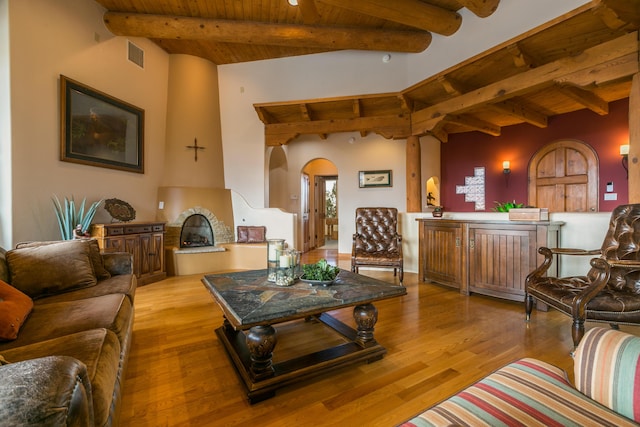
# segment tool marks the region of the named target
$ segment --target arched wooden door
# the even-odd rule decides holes
[[[542,147],[532,158],[529,167],[529,194],[528,201],[530,205],[548,208],[550,212],[598,212],[598,174],[599,165],[597,154],[588,144],[574,140],[561,140]]]

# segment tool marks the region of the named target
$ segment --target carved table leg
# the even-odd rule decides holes
[[[353,313],[354,319],[357,325],[357,337],[355,341],[358,344],[363,347],[368,347],[377,344],[373,335],[374,327],[378,318],[378,314],[377,310],[373,304],[366,304],[362,305],[355,306]]]
[[[246,341],[250,354],[251,362],[250,373],[252,380],[256,381],[273,376],[272,357],[273,350],[277,342],[277,337],[276,330],[270,325],[252,327],[246,337]]]

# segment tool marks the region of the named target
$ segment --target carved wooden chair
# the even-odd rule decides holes
[[[542,264],[527,276],[525,299],[526,320],[529,322],[535,299],[553,307],[573,318],[572,335],[574,346],[577,346],[584,334],[584,321],[607,322],[616,330],[619,324],[640,324],[640,204],[619,205],[612,213],[609,228],[601,248],[597,250],[563,249],[539,248],[538,252],[546,257]],[[600,255],[590,261],[591,268],[585,276],[558,278],[545,276],[555,254],[568,255]]]
[[[360,266],[388,267],[393,268],[395,277],[399,273],[400,284],[403,280],[403,264],[402,237],[397,231],[398,216],[396,208],[374,207],[356,208],[356,230],[353,236],[351,263],[351,270],[357,273]]]

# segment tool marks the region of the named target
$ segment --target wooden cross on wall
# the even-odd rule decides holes
[[[189,149],[194,149],[194,159],[196,163],[198,159],[198,150],[203,150],[207,147],[202,146],[198,146],[197,139],[198,138],[194,138],[194,145],[189,145],[185,147]]]

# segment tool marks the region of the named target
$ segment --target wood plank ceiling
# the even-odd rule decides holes
[[[450,134],[478,131],[498,137],[503,127],[523,123],[544,128],[551,117],[583,109],[589,109],[600,115],[608,114],[608,103],[629,97],[633,75],[639,72],[639,56],[640,0],[596,0],[570,13],[397,93],[375,94],[334,98],[254,104],[258,115],[265,125],[265,141],[268,146],[288,144],[300,135],[316,134],[323,138],[334,132],[360,132],[363,136],[373,131],[387,138],[404,139],[410,136],[432,135],[446,143]]]

